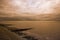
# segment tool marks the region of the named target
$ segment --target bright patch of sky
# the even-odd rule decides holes
[[[28,12],[36,14],[41,14],[50,13],[54,13],[54,9],[55,11],[54,7],[58,4],[60,3],[60,0],[13,0],[12,2],[14,6],[17,6],[21,9],[17,9],[20,10],[22,12]]]

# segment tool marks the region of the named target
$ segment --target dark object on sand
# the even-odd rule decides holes
[[[22,29],[18,29],[12,30],[14,32],[22,31],[26,31],[31,29],[33,28],[26,28]]]
[[[7,26],[11,26],[13,24],[0,24],[0,26],[7,27]]]
[[[26,31],[31,29],[33,28],[22,28],[24,29],[20,28],[21,29],[13,27],[8,27],[13,25],[11,24],[0,24],[0,26],[4,27],[11,30],[13,32],[24,31]]]

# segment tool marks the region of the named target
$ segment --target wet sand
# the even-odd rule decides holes
[[[48,39],[50,36],[50,40],[59,40],[60,38],[59,39],[60,35],[60,21],[1,21],[0,23],[9,24],[13,24],[15,27],[22,28],[32,27],[33,29],[29,31],[36,34],[37,34],[42,37],[46,37]]]

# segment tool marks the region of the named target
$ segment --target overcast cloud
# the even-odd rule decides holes
[[[60,20],[60,0],[0,0],[0,20],[3,20],[4,19],[4,20],[7,20],[10,19],[10,20]],[[9,18],[7,19],[7,18]],[[24,19],[23,19],[24,18]]]

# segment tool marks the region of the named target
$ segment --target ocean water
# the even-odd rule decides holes
[[[38,36],[40,37],[44,40],[60,40],[60,21],[1,21],[0,23],[5,24],[11,24],[15,26],[13,27],[22,28],[33,28],[27,32],[30,32],[36,34],[40,35]]]

